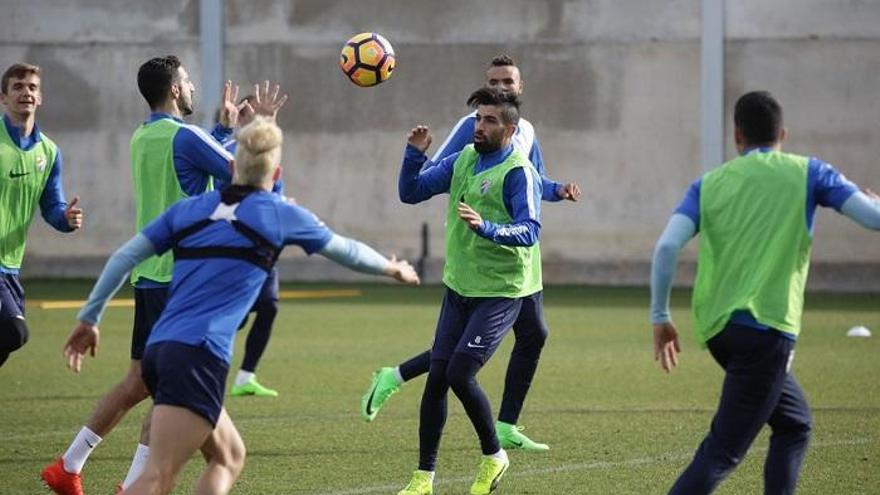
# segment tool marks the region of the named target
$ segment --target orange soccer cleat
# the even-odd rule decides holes
[[[63,460],[59,457],[55,462],[47,466],[41,473],[41,477],[49,488],[57,494],[62,495],[84,495],[82,484],[82,478],[80,474],[69,473],[64,469]]]

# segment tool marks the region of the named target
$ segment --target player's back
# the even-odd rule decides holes
[[[732,311],[747,309],[762,324],[796,335],[799,330],[803,291],[809,266],[811,239],[806,219],[806,201],[808,185],[808,158],[780,152],[760,152],[741,156],[706,174],[703,179],[700,194],[700,250],[694,293],[695,328],[703,343],[723,328]]]
[[[251,191],[234,201],[221,202],[221,192],[214,191],[179,202],[157,221],[167,234],[160,236],[166,244],[156,249],[176,248],[175,263],[168,303],[151,334],[149,344],[170,340],[207,347],[224,360],[230,361],[235,330],[255,300],[273,262],[261,267],[254,259],[269,260],[286,244],[298,243],[294,231],[299,219],[311,215],[306,209],[288,204],[279,195],[264,191]],[[247,191],[238,185],[224,191],[237,188],[241,191]],[[151,238],[152,225],[145,232]],[[189,258],[183,250],[196,254]]]

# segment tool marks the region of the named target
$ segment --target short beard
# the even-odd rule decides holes
[[[181,114],[184,116],[188,116],[192,114],[193,113],[193,109],[191,103],[190,105],[186,105],[181,108]]]
[[[484,140],[483,142],[474,142],[474,148],[478,153],[482,154],[486,154],[494,152],[500,150],[500,143]]]

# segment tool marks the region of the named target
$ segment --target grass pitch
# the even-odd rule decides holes
[[[684,338],[680,369],[666,376],[652,360],[646,290],[575,288],[547,288],[545,300],[551,335],[521,421],[532,438],[552,445],[548,454],[511,453],[512,465],[497,494],[665,494],[704,435],[716,405],[722,374],[707,352],[698,349],[691,334],[686,294],[675,293],[673,312]],[[352,287],[364,291],[361,297],[282,301],[272,340],[257,372],[262,383],[281,391],[279,399],[227,397],[226,406],[248,445],[248,462],[233,494],[392,494],[404,486],[417,462],[418,406],[425,378],[414,379],[389,401],[373,424],[364,423],[358,416],[358,404],[375,367],[395,364],[429,346],[442,294],[437,286],[416,289],[369,285]],[[814,434],[801,479],[799,494],[878,494],[880,485],[880,340],[845,338],[846,329],[859,323],[880,332],[880,296],[810,295],[794,369],[808,395],[814,412]],[[64,450],[103,394],[121,377],[127,366],[132,312],[131,308],[109,308],[103,323],[99,357],[88,361],[80,376],[65,370],[60,348],[74,322],[75,310],[51,310],[28,307],[31,341],[0,370],[0,494],[47,494],[38,478],[41,468]],[[435,487],[436,495],[466,494],[480,456],[477,440],[457,400],[452,395]],[[84,469],[86,494],[110,494],[126,473],[146,408],[141,404],[95,451]],[[762,493],[761,469],[768,438],[764,430],[740,468],[716,492],[722,495]],[[86,282],[26,282],[29,300],[83,298],[89,290]],[[497,410],[513,336],[509,337],[479,377]],[[175,493],[189,493],[203,461],[192,458]],[[244,332],[239,337],[232,375],[240,362]],[[331,287],[308,285],[286,289]]]

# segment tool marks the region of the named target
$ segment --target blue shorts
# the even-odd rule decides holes
[[[141,360],[144,354],[145,347],[153,327],[158,320],[167,303],[169,289],[166,287],[161,288],[134,288],[135,302],[135,312],[131,344],[131,360]]]
[[[216,426],[222,408],[226,381],[229,365],[206,349],[171,341],[165,341],[149,345],[144,352],[142,364],[142,377],[156,405],[166,405],[183,407],[206,419],[212,426]]]
[[[431,360],[449,360],[454,353],[465,353],[485,364],[497,348],[518,317],[522,304],[522,299],[497,297],[465,297],[447,288],[442,305],[431,353]]]
[[[4,273],[0,279],[0,320],[7,320],[19,317],[23,317],[25,313],[25,300],[24,291],[19,279],[19,274],[14,274]]]

